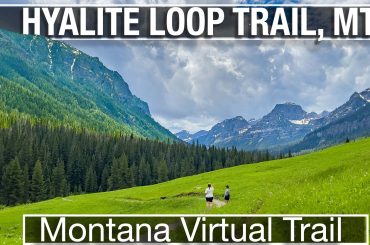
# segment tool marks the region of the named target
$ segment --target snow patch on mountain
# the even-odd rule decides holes
[[[72,76],[72,80],[74,80],[74,78],[73,73],[76,60],[76,56],[73,60],[72,64],[70,68],[71,76]]]
[[[240,135],[245,133],[249,131],[248,130],[252,127],[248,127],[243,129],[242,128],[239,132],[239,136]]]
[[[354,113],[368,107],[370,102],[370,88],[360,93],[354,93],[348,101],[333,111],[332,112],[324,111],[320,114],[313,112],[308,113],[299,105],[290,102],[276,105],[271,112],[260,119],[253,119],[248,121],[241,117],[237,117],[225,120],[215,125],[211,130],[202,132],[202,134],[186,134],[182,133],[181,137],[177,134],[179,138],[189,143],[194,142],[208,146],[227,147],[234,147],[245,150],[266,150],[264,149],[278,150],[301,141],[308,135],[342,118],[350,116]],[[361,122],[363,125],[367,122]]]
[[[300,120],[288,120],[292,123],[298,125],[308,125],[311,121],[311,119],[305,119],[307,118]]]
[[[365,98],[363,94],[359,94],[360,97],[364,100],[368,102],[370,102],[370,99],[369,98]]]

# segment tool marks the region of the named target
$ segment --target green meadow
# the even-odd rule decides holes
[[[22,214],[206,214],[352,214],[370,214],[370,139],[364,139],[302,156],[250,165],[244,165],[203,174],[179,179],[156,185],[128,189],[112,192],[58,198],[43,202],[2,209],[0,213],[0,244],[22,244]],[[216,199],[222,200],[225,184],[230,185],[232,201],[226,205],[220,201],[211,210],[205,207],[204,193],[207,183],[212,183],[215,188]]]

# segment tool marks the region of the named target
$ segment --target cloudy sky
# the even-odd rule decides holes
[[[276,103],[293,102],[302,105],[305,110],[319,112],[326,110],[332,110],[347,100],[352,93],[370,87],[370,42],[344,41],[323,42],[318,45],[311,41],[193,41],[72,41],[72,45],[93,56],[97,56],[108,67],[119,72],[129,85],[133,93],[148,103],[154,118],[175,133],[183,128],[193,132],[202,129],[208,129],[216,123],[225,119],[241,115],[248,119],[261,117],[270,111]],[[189,3],[189,0],[171,1],[138,0],[110,1],[117,3],[137,2],[144,3],[170,2],[175,3]],[[320,1],[324,3],[370,3],[370,1]],[[32,1],[36,3],[68,3],[65,1]],[[233,1],[212,0],[203,3],[232,3]],[[2,1],[0,3],[24,3],[24,0]],[[73,3],[98,3],[104,1],[73,1]],[[310,3],[321,3],[317,0],[300,1]]]

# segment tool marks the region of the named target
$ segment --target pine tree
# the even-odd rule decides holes
[[[24,193],[22,179],[22,173],[19,162],[18,158],[16,158],[10,162],[5,168],[2,178],[2,189],[1,193],[2,201],[5,205],[11,205],[9,206],[15,205],[22,202],[23,195]]]
[[[291,150],[289,150],[288,155],[289,159],[290,158],[292,157],[292,153]]]
[[[138,168],[136,164],[134,164],[136,163],[132,164],[130,168],[130,172],[132,184],[129,186],[133,187],[131,186],[135,186],[137,185],[138,175]]]
[[[129,187],[129,168],[128,159],[126,155],[124,154],[118,159],[120,166],[120,172],[122,181],[121,182],[121,188],[125,188]]]
[[[2,171],[5,164],[4,153],[4,145],[2,140],[0,140],[0,171]]]
[[[44,195],[43,199],[45,199],[54,198],[55,196],[52,189],[52,165],[55,164],[50,161],[51,159],[50,152],[48,144],[43,155],[42,161],[42,171],[44,184],[43,191]]]
[[[67,170],[69,183],[73,186],[74,190],[74,192],[78,192],[79,187],[81,184],[83,180],[83,173],[81,161],[83,160],[79,147],[79,144],[75,142],[78,139],[74,139],[74,142],[71,148],[68,158]]]
[[[135,186],[135,182],[133,170],[130,168],[128,168],[127,177],[126,181],[127,187],[131,187]]]
[[[109,169],[108,165],[105,165],[102,172],[101,178],[100,191],[105,192],[103,191],[107,191],[109,187],[108,185],[109,173]]]
[[[31,201],[36,202],[43,200],[44,198],[45,193],[44,192],[44,179],[43,174],[41,161],[38,160],[35,165],[33,172],[31,186],[31,191],[30,195],[31,197]]]
[[[61,160],[59,160],[56,167],[53,170],[53,176],[52,183],[54,194],[57,198],[58,197],[66,196],[68,193],[69,192],[66,178],[65,173],[64,166],[64,162]]]
[[[235,147],[231,149],[219,149],[215,147],[208,148],[198,144],[189,145],[177,142],[161,142],[153,140],[136,138],[129,135],[114,135],[94,133],[70,127],[66,127],[49,123],[45,125],[14,115],[12,119],[5,123],[6,127],[0,129],[0,171],[2,179],[0,189],[4,204],[11,205],[22,202],[42,200],[48,198],[80,193],[83,191],[94,192],[99,184],[99,191],[124,188],[139,185],[147,185],[172,179],[212,170],[212,169],[256,162],[269,158],[268,152],[248,152],[238,151]],[[24,182],[19,189],[13,182],[17,182],[17,167],[11,162],[16,156],[20,157],[18,163],[20,167],[20,182]],[[0,125],[4,124],[0,113]],[[38,158],[42,163],[34,165]],[[16,198],[22,193],[21,200]],[[13,184],[17,191],[13,193]],[[42,171],[37,170],[42,164]],[[32,173],[27,178],[26,172]],[[27,191],[32,198],[27,197]]]
[[[217,170],[223,168],[222,163],[220,161],[216,161],[213,165],[213,170]]]
[[[93,167],[90,167],[88,171],[87,172],[85,180],[85,191],[88,193],[92,193],[96,191],[97,189],[97,180],[96,173]]]
[[[142,157],[140,161],[139,167],[138,170],[138,180],[137,182],[139,186],[141,185],[145,185],[149,184],[150,172],[149,174],[150,168],[144,158]]]
[[[29,163],[30,159],[32,159],[32,146],[31,139],[26,140],[28,141],[23,142],[21,149],[21,150],[18,155],[21,166],[25,166],[24,165]]]
[[[28,164],[25,164],[23,171],[23,202],[26,203],[29,201],[29,192],[30,186],[29,175],[29,171]]]
[[[109,189],[110,190],[116,190],[121,188],[122,186],[122,181],[121,166],[120,161],[117,159],[113,159],[110,176],[108,181]]]
[[[158,168],[158,182],[163,182],[168,180],[168,168],[166,163],[163,159],[159,161]]]
[[[205,162],[203,159],[200,164],[198,169],[198,173],[204,173],[206,170]]]

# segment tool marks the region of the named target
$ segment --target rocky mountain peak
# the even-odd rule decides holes
[[[277,117],[275,116],[282,117],[288,120],[299,120],[305,118],[307,112],[304,111],[301,106],[294,103],[288,102],[287,103],[281,104],[277,104],[269,115],[273,117]]]
[[[233,130],[237,130],[248,127],[249,124],[248,121],[241,116],[239,116],[229,119],[227,119],[215,125],[211,130],[219,130],[225,128]]]
[[[370,88],[369,88],[365,90],[360,93],[359,92],[360,97],[368,102],[370,102]]]

